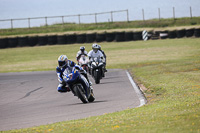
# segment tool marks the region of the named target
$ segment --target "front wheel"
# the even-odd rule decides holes
[[[82,85],[77,85],[74,89],[77,95],[83,103],[88,103],[89,102],[85,94],[85,93],[84,89]]]
[[[97,70],[94,70],[94,75],[95,83],[98,84],[100,83],[100,72],[97,68]]]

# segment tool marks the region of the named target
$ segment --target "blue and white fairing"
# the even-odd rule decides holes
[[[69,85],[70,89],[74,89],[72,88],[73,86],[74,85],[78,83],[81,83],[83,86],[85,90],[87,98],[88,96],[88,94],[89,90],[88,92],[89,87],[90,87],[88,82],[86,78],[81,74],[79,72],[75,67],[72,68],[68,67],[68,69],[67,67],[63,73],[63,80]]]

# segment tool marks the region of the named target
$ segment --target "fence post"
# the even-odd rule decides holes
[[[30,30],[30,18],[28,18],[28,22],[29,28]]]
[[[160,17],[160,8],[158,8],[158,10],[159,20],[159,22],[161,18]]]
[[[190,16],[192,20],[192,7],[190,5]]]
[[[13,19],[11,19],[11,29],[13,29]]]
[[[143,21],[145,21],[144,10],[145,9],[142,9]]]
[[[79,23],[80,24],[81,23],[80,20],[80,14],[78,15]]]
[[[127,8],[127,22],[129,22],[129,13]]]
[[[111,10],[111,22],[113,22],[113,12]]]
[[[62,17],[62,23],[64,27],[64,16],[60,16]]]
[[[173,7],[173,17],[175,21],[175,7]]]
[[[47,21],[47,17],[45,17],[45,25],[48,26]]]
[[[95,22],[97,25],[97,14],[95,12]]]

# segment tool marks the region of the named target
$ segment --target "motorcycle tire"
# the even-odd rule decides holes
[[[77,85],[74,89],[74,90],[76,93],[78,97],[79,99],[80,97],[80,100],[84,103],[88,103],[88,100],[83,90],[84,90],[82,85]]]
[[[93,102],[95,99],[94,94],[92,92],[88,100],[89,102]]]
[[[95,83],[98,84],[100,83],[100,71],[96,71],[95,69],[94,74]]]

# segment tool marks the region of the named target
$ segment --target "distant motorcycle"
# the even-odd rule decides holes
[[[88,68],[89,58],[87,56],[83,55],[82,54],[78,62],[78,64],[87,72],[88,72]]]
[[[96,84],[99,84],[100,83],[100,79],[103,79],[101,78],[105,76],[104,67],[104,65],[100,57],[97,58],[92,58],[92,62],[90,68],[90,73],[94,79]]]
[[[93,90],[91,90],[90,86],[86,78],[81,74],[80,73],[77,69],[73,68],[72,70],[69,68],[68,68],[64,71],[63,75],[64,74],[63,78],[65,82],[69,85],[69,87],[73,94],[79,98],[83,103],[93,102],[95,99],[94,95]]]

